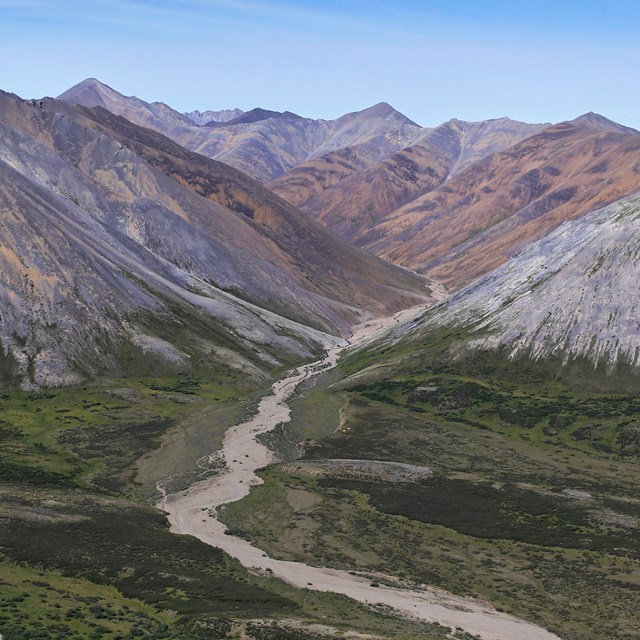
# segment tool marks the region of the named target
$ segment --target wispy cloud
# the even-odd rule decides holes
[[[89,2],[78,0],[27,0],[23,2],[0,0],[3,15],[4,29],[0,23],[0,32],[8,32],[17,24],[25,26],[48,23],[65,27],[81,36],[83,24],[99,31],[100,25],[113,27],[118,25],[124,30],[140,29],[140,38],[155,32],[181,32],[213,37],[221,34],[207,30],[229,24],[255,29],[295,33],[317,33],[328,37],[333,33],[349,33],[354,37],[367,34],[390,35],[397,34],[397,28],[363,14],[339,8],[330,4],[320,7],[302,2],[280,2],[267,0],[259,2],[248,0],[187,0],[180,2],[167,2],[163,0],[93,0]]]
[[[636,70],[640,67],[640,46],[635,32],[640,21],[640,4],[635,0],[584,0],[576,12],[574,3],[559,3],[555,0],[521,3],[510,0],[401,0],[229,0],[0,0],[0,56],[7,62],[0,66],[0,87],[26,95],[59,92],[86,76],[97,76],[120,90],[148,99],[161,99],[181,108],[224,106],[287,108],[308,115],[331,116],[386,99],[418,121],[431,124],[454,115],[470,120],[503,115],[535,120],[552,120],[593,109],[629,124],[640,125],[634,106],[640,99]]]

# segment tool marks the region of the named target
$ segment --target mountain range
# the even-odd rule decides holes
[[[163,361],[185,371],[212,352],[258,375],[308,356],[344,335],[359,321],[419,303],[435,302],[442,287],[464,291],[464,304],[454,313],[462,318],[481,290],[494,302],[523,287],[496,274],[527,272],[519,253],[538,240],[546,244],[570,230],[576,237],[548,251],[546,273],[559,273],[570,246],[577,247],[598,228],[584,215],[599,209],[606,218],[640,187],[640,133],[592,113],[556,125],[523,123],[504,118],[474,124],[453,119],[433,129],[420,127],[385,103],[328,122],[262,109],[182,114],[163,103],[125,97],[92,78],[63,93],[60,99],[24,100],[7,93],[0,94],[0,165],[4,234],[1,255],[3,375],[27,386],[63,386],[110,371],[126,370],[120,354],[132,348],[143,362]],[[499,316],[510,329],[494,344],[541,353],[528,336],[514,333],[521,324],[505,307]],[[561,342],[545,332],[566,336],[562,313],[552,311],[551,319],[530,329],[555,354]],[[628,360],[634,347],[610,339],[594,348],[601,358],[614,362],[620,349]],[[523,298],[528,304],[547,291],[532,277],[530,284],[538,293]],[[529,323],[547,305],[538,300],[535,312],[520,310]],[[197,318],[208,338],[183,318]],[[593,318],[593,335],[608,335]],[[614,280],[615,265],[598,275]],[[613,292],[604,308],[611,308],[619,292]],[[243,166],[263,181],[242,173]],[[617,339],[626,332],[616,324]]]
[[[137,349],[142,360],[162,360],[187,369],[205,353],[226,353],[231,362],[241,362],[258,375],[316,352],[361,320],[436,298],[441,285],[456,291],[477,280],[494,300],[517,285],[503,283],[491,294],[487,282],[497,282],[493,268],[516,269],[509,258],[536,240],[547,241],[568,221],[577,220],[575,246],[590,233],[583,230],[584,215],[628,196],[640,187],[640,133],[592,113],[556,125],[523,123],[504,118],[474,124],[453,119],[433,129],[420,127],[385,103],[329,121],[261,109],[181,114],[165,104],[126,97],[90,78],[55,99],[25,100],[4,92],[0,97],[2,196],[5,232],[2,256],[2,336],[5,377],[18,377],[24,386],[65,385],[121,367],[124,345]],[[208,339],[204,340],[181,317],[204,318]],[[565,248],[558,244],[558,258],[549,255],[549,270],[561,266]],[[614,342],[609,342],[604,355],[615,361]],[[514,346],[528,339],[507,333]],[[265,184],[241,172],[246,167]]]
[[[28,99],[0,91],[0,609],[0,638],[53,637],[244,638],[258,640],[358,637],[391,640],[482,637],[488,640],[635,638],[640,627],[640,502],[638,495],[640,352],[640,132],[591,112],[565,122],[528,124],[504,117],[474,123],[456,119],[423,128],[384,102],[328,121],[259,107],[180,112],[165,104],[125,96],[95,79],[87,79],[56,98]]]
[[[161,131],[184,146],[239,168],[352,244],[393,263],[431,278],[454,290],[505,262],[512,254],[530,242],[538,240],[564,222],[632,194],[640,185],[640,133],[592,112],[560,124],[528,124],[504,118],[479,122],[466,122],[454,119],[434,128],[421,128],[385,103],[331,121],[313,120],[292,114],[255,109],[227,122],[212,122],[210,127],[193,127],[180,121],[184,114],[168,113],[160,123],[157,113],[166,113],[156,102],[141,108],[138,98],[127,98],[95,80],[87,80],[62,94],[61,99],[90,106],[99,105]]]
[[[479,123],[463,122],[455,119],[433,129],[427,129],[410,145],[386,157],[382,162],[371,165],[362,161],[356,149],[349,148],[321,156],[300,165],[268,184],[274,191],[319,219],[328,227],[352,241],[358,242],[359,237],[401,206],[432,190],[460,172],[465,166],[493,153],[510,147],[542,127],[502,118]]]
[[[188,369],[202,354],[231,353],[253,370],[266,369],[309,355],[335,336],[347,333],[349,325],[373,314],[386,313],[429,298],[424,280],[356,249],[329,234],[320,225],[237,170],[188,151],[163,136],[101,109],[95,110],[53,100],[27,101],[3,92],[0,97],[3,234],[2,253],[2,339],[6,372],[21,379],[23,385],[57,386],[123,367],[119,355],[127,345],[145,357]],[[197,318],[201,329],[196,331],[186,317]]]
[[[409,144],[423,129],[385,103],[378,104],[362,111],[347,114],[335,120],[316,120],[301,117],[290,112],[278,113],[273,111],[257,108],[224,123],[214,121],[198,127],[185,115],[171,109],[159,102],[147,103],[133,97],[127,97],[94,79],[87,79],[60,95],[59,100],[90,107],[102,107],[135,123],[159,131],[188,149],[230,165],[263,182],[273,179],[312,157],[322,155],[341,148],[355,146],[368,163],[379,161],[387,155]]]
[[[634,131],[621,133],[615,124],[600,118],[595,128],[585,117],[572,122],[562,123],[543,129],[506,150],[491,155],[472,165],[437,188],[396,210],[385,220],[367,230],[358,244],[379,255],[417,271],[430,274],[452,286],[460,286],[498,266],[525,244],[543,237],[560,224],[631,194],[640,187],[640,134]]]
[[[527,125],[504,119],[478,123],[449,122],[425,134],[421,141],[388,157],[382,163],[365,168],[353,166],[337,178],[334,170],[326,167],[335,161],[328,156],[302,165],[268,184],[272,189],[323,222],[329,228],[368,251],[457,289],[502,263],[519,248],[546,235],[560,223],[614,201],[640,188],[640,135],[636,131],[591,113],[574,120],[556,125]]]

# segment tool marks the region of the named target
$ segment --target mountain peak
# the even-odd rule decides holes
[[[76,85],[71,89],[75,88],[93,86],[107,86],[95,77],[88,77]]]
[[[383,115],[394,113],[399,113],[388,103],[383,101],[375,104],[364,111],[374,112]]]
[[[597,113],[590,111],[568,122],[578,128],[589,129],[599,131],[605,131],[621,133],[639,134],[640,132],[630,127],[627,127],[609,119]]]
[[[85,79],[68,89],[56,98],[70,103],[81,104],[85,106],[105,106],[105,98],[123,97],[114,89],[95,78],[91,77]]]
[[[124,117],[138,124],[162,130],[178,125],[184,125],[193,126],[193,122],[186,116],[177,112],[167,105],[161,102],[148,103],[134,96],[125,96],[109,86],[94,78],[87,78],[58,96],[58,99],[70,103],[92,108],[102,107],[113,113]]]
[[[348,113],[338,118],[338,121],[345,119],[362,118],[370,119],[377,118],[395,118],[403,124],[409,124],[417,127],[421,126],[417,124],[386,102],[380,102],[362,110]]]
[[[96,78],[94,77],[89,77],[74,85],[65,91],[65,93],[69,93],[87,89],[92,88],[108,89],[112,91],[116,91],[110,87]]]

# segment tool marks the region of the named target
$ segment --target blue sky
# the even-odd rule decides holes
[[[389,1],[195,0],[23,0],[0,0],[0,88],[27,97],[58,94],[86,77],[97,77],[121,92],[150,101],[161,100],[180,110],[233,107],[291,110],[305,116],[331,118],[385,100],[420,124],[431,126],[453,117],[470,120],[506,116],[532,122],[559,121],[593,110],[630,126],[640,127],[640,2],[606,0],[573,2],[482,0]]]

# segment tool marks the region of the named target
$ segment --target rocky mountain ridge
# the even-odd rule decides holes
[[[331,153],[302,164],[267,184],[275,192],[321,221],[329,228],[357,244],[366,232],[402,206],[431,191],[453,177],[466,166],[492,153],[506,149],[541,129],[544,125],[531,125],[504,118],[480,122],[464,122],[453,119],[433,129],[424,130],[413,144],[372,165],[360,156],[357,149],[350,148]]]
[[[188,149],[224,162],[263,182],[271,180],[310,158],[349,146],[357,146],[370,163],[376,162],[410,143],[423,129],[384,102],[364,110],[347,114],[335,120],[316,120],[294,116],[265,117],[265,110],[253,109],[253,115],[241,114],[235,123],[215,123],[209,127],[197,126],[185,116],[159,103],[147,103],[134,97],[126,97],[95,79],[87,79],[60,95],[59,99],[75,104],[91,107],[100,106],[139,125],[151,128],[169,137]]]
[[[125,117],[141,125],[156,129],[167,129],[179,126],[192,126],[193,122],[187,115],[178,112],[162,102],[156,102],[148,103],[134,96],[124,96],[105,84],[94,78],[88,78],[61,94],[57,99],[87,106],[101,106],[112,112]]]
[[[280,112],[259,108],[255,108],[240,114],[235,118],[224,121],[212,121],[203,125],[212,128],[232,126],[242,124],[248,124],[270,119],[299,119],[302,117],[290,111]]]

